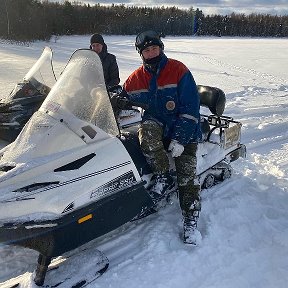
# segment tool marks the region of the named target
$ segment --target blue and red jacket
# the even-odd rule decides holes
[[[131,101],[148,105],[146,110],[144,110],[143,121],[148,120],[154,120],[163,126],[164,133],[163,137],[176,140],[183,145],[194,142],[198,142],[201,138],[200,115],[200,102],[197,87],[190,71],[184,64],[176,60],[168,58],[163,54],[156,74],[143,65],[133,72],[129,77],[124,84],[124,88],[128,94]]]

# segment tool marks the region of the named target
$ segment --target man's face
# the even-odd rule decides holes
[[[91,46],[92,50],[96,52],[98,54],[102,51],[103,45],[99,43],[95,43],[91,44]]]
[[[160,47],[157,45],[151,45],[153,46],[149,46],[142,51],[142,54],[145,60],[147,60],[151,59],[160,55]]]

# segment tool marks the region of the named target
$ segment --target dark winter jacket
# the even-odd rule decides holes
[[[107,88],[112,87],[119,84],[120,83],[119,72],[119,71],[115,55],[111,54],[107,52],[107,45],[104,43],[101,53],[99,53],[99,56],[101,60],[103,68],[105,83]]]
[[[143,115],[143,120],[152,119],[163,125],[164,131],[164,137],[176,140],[183,145],[190,143],[199,141],[201,139],[200,116],[200,102],[196,84],[190,71],[183,63],[173,59],[168,59],[163,53],[157,72],[154,73],[143,65],[131,74],[124,84],[124,88],[128,93],[129,99],[134,102],[146,104],[148,106]]]

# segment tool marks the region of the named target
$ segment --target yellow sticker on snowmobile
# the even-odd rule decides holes
[[[92,218],[92,214],[89,214],[79,219],[78,220],[78,224],[80,224]]]

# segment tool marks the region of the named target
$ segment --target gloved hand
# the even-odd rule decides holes
[[[122,90],[119,94],[116,94],[114,95],[110,98],[113,109],[116,108],[123,110],[121,109],[131,109],[132,107],[132,106],[128,98],[128,96],[127,92],[123,89]]]
[[[129,100],[128,98],[124,97],[119,97],[118,95],[117,100],[117,104],[118,108],[123,110],[128,109],[132,109],[132,105]]]
[[[168,148],[168,151],[171,151],[171,154],[173,158],[178,157],[182,154],[184,150],[184,146],[179,143],[179,142],[175,140],[171,140],[171,142]]]

